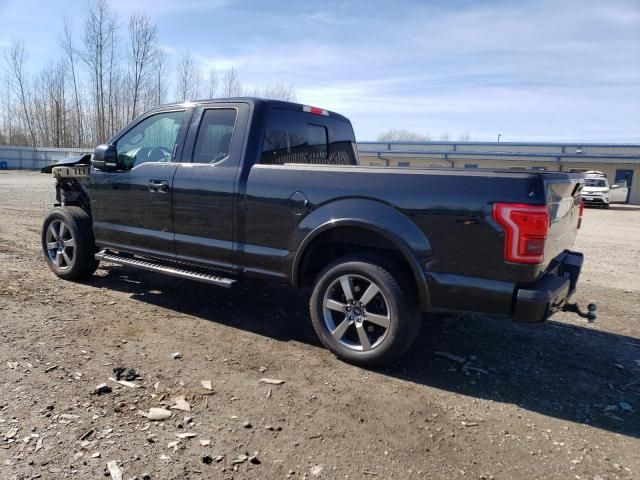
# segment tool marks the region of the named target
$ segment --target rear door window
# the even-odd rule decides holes
[[[218,108],[214,109],[208,109],[204,112],[197,136],[193,157],[193,163],[216,163],[223,160],[228,157],[237,116],[237,110],[230,108]]]
[[[282,165],[291,163],[304,164],[350,165],[358,164],[355,152],[355,138],[350,124],[338,119],[284,109],[273,109],[269,112],[263,147],[261,164]]]

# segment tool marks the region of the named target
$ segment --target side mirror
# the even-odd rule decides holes
[[[96,169],[104,171],[114,171],[118,170],[116,145],[104,144],[98,146],[95,150],[93,155],[92,164]]]

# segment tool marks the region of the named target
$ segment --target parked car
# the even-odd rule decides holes
[[[586,205],[596,205],[607,209],[611,203],[626,203],[628,195],[628,188],[625,180],[613,185],[609,185],[606,174],[598,171],[587,171],[585,174],[585,185],[582,191],[582,199]]]
[[[91,155],[73,157],[47,170],[56,177],[58,205],[45,216],[42,233],[44,259],[55,274],[70,281],[87,277],[104,261],[232,288],[243,277],[288,283],[293,287],[311,287],[310,314],[315,331],[324,345],[341,358],[360,365],[380,365],[396,359],[413,344],[422,321],[421,312],[479,312],[524,322],[542,322],[558,310],[572,310],[594,320],[595,305],[586,314],[568,300],[575,291],[583,260],[582,254],[570,250],[580,224],[582,175],[562,172],[526,172],[372,167],[359,165],[352,125],[345,117],[324,109],[285,102],[243,98],[165,105],[138,117]]]

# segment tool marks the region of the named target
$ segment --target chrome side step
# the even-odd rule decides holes
[[[183,266],[178,264],[173,266],[121,255],[104,250],[102,250],[94,255],[96,260],[105,261],[130,267],[164,274],[186,279],[194,280],[227,288],[231,287],[235,282],[235,280],[217,276],[211,274],[198,272],[187,268],[180,268]]]

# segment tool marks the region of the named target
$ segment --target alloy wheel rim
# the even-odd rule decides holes
[[[354,351],[365,352],[379,347],[386,337],[392,321],[388,301],[381,289],[374,281],[361,275],[345,274],[334,280],[326,291],[324,297],[322,307],[325,324],[333,338],[342,345]]]
[[[47,229],[45,239],[48,258],[57,268],[64,270],[70,268],[73,262],[75,251],[75,240],[68,226],[61,220],[53,220]]]

